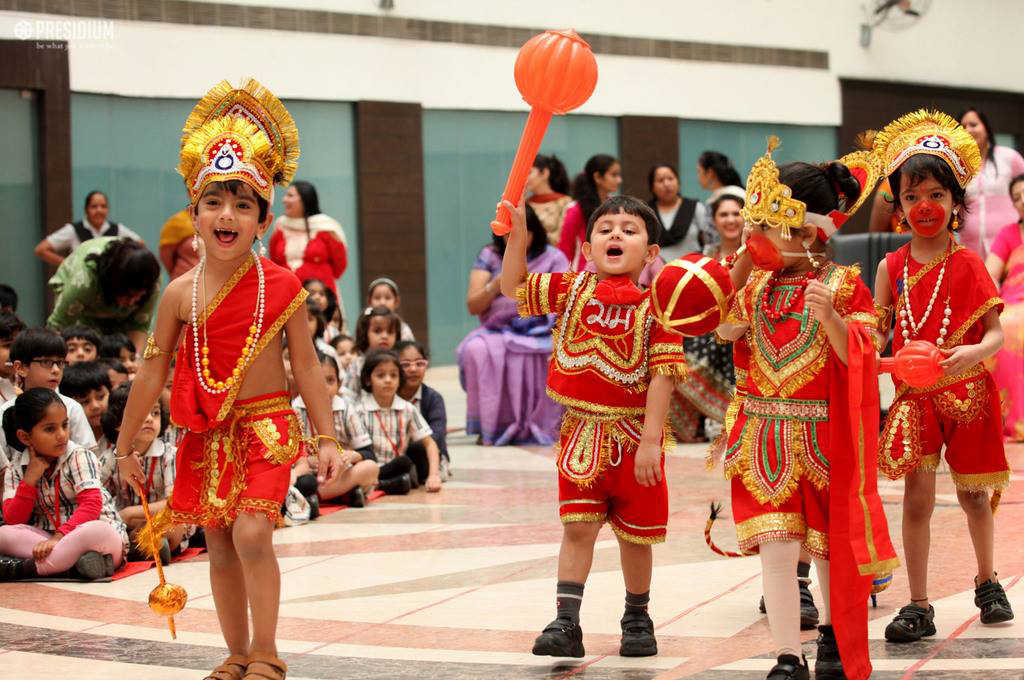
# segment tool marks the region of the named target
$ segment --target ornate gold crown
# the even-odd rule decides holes
[[[217,84],[195,106],[184,124],[178,171],[183,177],[192,202],[196,202],[207,184],[214,181],[240,180],[251,186],[257,194],[268,201],[272,200],[273,186],[287,184],[295,174],[300,150],[297,127],[291,116],[278,98],[254,79],[246,79],[239,88],[234,88],[226,81]]]
[[[766,153],[756,161],[749,174],[746,185],[746,199],[741,214],[749,224],[765,224],[773,228],[780,228],[784,239],[791,239],[791,229],[801,229],[805,222],[806,205],[802,202],[792,198],[792,189],[779,181],[780,173],[770,154],[779,146],[779,139],[774,136],[769,136]]]
[[[873,148],[875,152],[884,162],[885,174],[889,176],[912,155],[927,154],[939,157],[949,165],[961,187],[965,189],[977,172],[982,162],[980,151],[973,137],[952,117],[940,111],[921,109],[900,117],[887,125],[875,138]]]

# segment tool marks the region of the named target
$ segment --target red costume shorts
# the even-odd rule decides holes
[[[916,469],[936,470],[943,445],[952,478],[958,490],[975,491],[1004,488],[1009,482],[1009,468],[1005,453],[1002,432],[1000,396],[990,373],[979,365],[963,376],[956,376],[956,382],[944,380],[926,391],[907,390],[894,400],[883,430],[879,450],[879,469],[892,479],[897,479]]]
[[[576,420],[567,414],[562,430],[559,483],[559,514],[563,523],[608,520],[614,532],[622,539],[636,544],[651,544],[665,542],[668,514],[668,493],[664,470],[664,454],[661,459],[661,481],[654,486],[646,487],[637,482],[634,471],[635,455],[637,448],[633,435],[640,436],[635,423],[597,424]],[[591,451],[597,472],[587,480],[575,481],[567,478],[566,459],[578,457],[582,445]],[[620,430],[616,436],[611,433],[612,428]],[[597,428],[592,437],[588,437],[592,428]]]
[[[797,541],[813,556],[822,559],[829,559],[829,489],[818,489],[806,478],[799,479],[795,490],[778,506],[759,503],[745,487],[741,476],[734,476],[731,480],[731,492],[732,510],[740,549],[747,553],[757,553],[759,544],[768,542]]]
[[[276,393],[250,399],[236,401],[232,409],[232,418],[205,432],[186,432],[177,452],[176,480],[170,503],[174,521],[217,527],[229,526],[240,512],[264,514],[271,522],[276,522],[290,482],[290,467],[301,449],[301,430],[286,393]]]

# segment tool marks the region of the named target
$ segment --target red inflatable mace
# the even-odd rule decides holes
[[[502,197],[515,205],[521,197],[528,173],[553,114],[564,114],[582,105],[592,94],[597,82],[597,66],[595,57],[588,44],[572,29],[546,31],[533,37],[523,45],[518,54],[514,69],[516,86],[531,109]],[[495,234],[504,235],[510,231],[510,217],[505,207],[500,207],[491,226]]]
[[[920,340],[909,341],[893,358],[882,358],[879,367],[879,372],[892,372],[896,378],[915,388],[929,387],[934,384],[942,377],[944,372],[940,363],[944,357],[941,351],[932,343]]]

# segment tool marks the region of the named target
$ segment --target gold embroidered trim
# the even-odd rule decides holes
[[[580,504],[591,505],[597,505],[606,504],[608,501],[601,499],[575,499],[571,500],[564,500],[559,502],[559,507],[564,507],[570,505]]]
[[[604,523],[607,515],[600,513],[592,513],[578,512],[576,513],[565,513],[560,516],[561,522],[564,524],[575,522],[591,522],[595,521]]]
[[[516,308],[519,316],[524,317],[533,315],[529,307],[528,296],[529,298],[529,292],[528,279],[527,282],[517,287],[515,291]]]
[[[937,470],[940,460],[940,453],[934,453],[921,456],[919,464],[914,469],[916,470],[933,472]]]
[[[877,302],[874,303],[875,315],[877,320],[876,327],[879,333],[887,336],[890,329],[895,306],[891,305],[884,307],[880,306]]]
[[[967,392],[966,396],[962,399],[957,395],[957,391],[949,390],[935,394],[932,398],[938,412],[945,417],[960,423],[969,423],[975,420],[985,412],[989,397],[987,381],[983,377],[978,381],[966,381],[962,386]]]
[[[283,444],[281,438],[281,434],[274,420],[269,417],[253,420],[249,425],[266,448],[264,458],[269,462],[276,465],[292,462],[298,454],[301,438],[301,432],[297,418],[294,413],[288,413],[283,416],[288,424]]]
[[[650,373],[653,375],[665,375],[671,377],[675,383],[680,383],[685,381],[689,374],[686,364],[681,360],[670,363],[659,363],[650,365]]]
[[[245,275],[253,267],[253,259],[249,258],[242,264],[241,264],[229,278],[202,312],[196,322],[198,326],[203,325],[235,287]]]
[[[970,317],[953,333],[949,337],[943,346],[946,350],[958,345],[968,330],[990,310],[1003,303],[1002,299],[997,296],[988,299],[972,313]]]
[[[1010,479],[1010,470],[1003,470],[998,472],[966,474],[958,473],[951,469],[950,474],[958,491],[975,492],[1006,489],[1009,485]]]
[[[629,533],[614,522],[609,522],[613,531],[618,537],[627,542],[640,545],[652,545],[665,542],[666,538],[665,534],[654,536],[642,536],[634,535]]]
[[[625,528],[641,531],[648,531],[663,530],[667,529],[667,524],[663,525],[642,526],[629,523],[624,520],[621,516],[613,512],[612,517]]]
[[[919,405],[912,399],[901,399],[897,397],[891,406],[880,437],[879,468],[891,479],[897,479],[923,464],[920,438],[921,428],[921,417]]]
[[[298,307],[303,304],[309,293],[302,287],[292,301],[263,333],[257,343],[253,346],[252,359],[242,370],[241,374],[232,386],[224,400],[218,413],[216,420],[223,421],[230,411],[235,401],[249,369],[254,364],[257,357],[276,336]]]
[[[760,417],[806,421],[828,421],[829,413],[828,402],[816,400],[786,399],[748,395],[744,401],[744,410],[748,415]]]
[[[768,512],[735,524],[739,546],[742,552],[754,552],[759,544],[768,542],[789,541],[802,541],[806,533],[806,521],[802,513],[782,512]]]
[[[897,569],[901,564],[899,558],[895,557],[886,560],[882,560],[864,564],[858,565],[858,570],[861,576],[866,576],[883,575],[891,572]]]
[[[828,560],[830,556],[830,550],[829,537],[827,533],[821,532],[807,526],[805,537],[802,544],[809,554],[819,559]]]
[[[986,370],[983,364],[979,363],[972,368],[961,374],[955,375],[945,376],[934,384],[928,387],[918,388],[911,388],[905,383],[901,384],[900,388],[896,392],[895,399],[899,399],[905,395],[914,396],[923,396],[935,392],[940,391],[964,381],[975,378],[984,374]]]
[[[557,402],[568,408],[575,410],[578,417],[589,418],[597,418],[603,420],[615,420],[627,416],[643,416],[645,412],[645,407],[630,407],[608,406],[604,404],[564,396],[548,387],[546,391],[547,395]]]

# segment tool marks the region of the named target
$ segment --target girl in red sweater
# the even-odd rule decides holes
[[[58,574],[74,567],[78,576],[90,580],[110,576],[125,558],[129,545],[126,529],[100,479],[99,464],[90,451],[69,441],[67,409],[56,391],[45,388],[33,388],[22,394],[4,415],[3,424],[7,439],[20,454],[13,460],[5,478],[2,509],[5,526],[0,526],[0,581]]]

